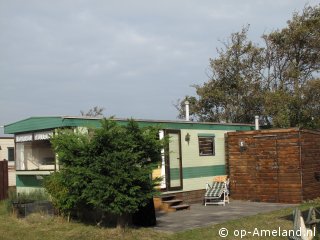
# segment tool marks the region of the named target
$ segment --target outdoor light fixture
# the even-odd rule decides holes
[[[0,146],[0,150],[2,150],[1,145]]]
[[[185,141],[189,142],[188,143],[189,145],[190,139],[191,138],[189,133],[187,133],[185,137]]]
[[[244,140],[240,140],[239,143],[239,148],[240,152],[242,152],[246,150],[246,144]]]

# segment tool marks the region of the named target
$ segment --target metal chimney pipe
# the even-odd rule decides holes
[[[255,130],[259,130],[259,116],[255,116]]]
[[[185,101],[185,115],[186,121],[189,121],[189,101]]]

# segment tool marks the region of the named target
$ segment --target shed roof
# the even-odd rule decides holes
[[[9,124],[4,126],[4,133],[10,134],[14,134],[26,132],[39,131],[48,129],[52,129],[64,127],[75,127],[79,126],[90,127],[99,127],[101,118],[91,117],[84,117],[80,116],[76,117],[70,116],[42,116],[38,117],[32,117]],[[135,119],[141,127],[150,126],[159,126],[164,129],[191,129],[214,130],[232,130],[237,131],[252,130],[255,125],[249,124],[223,123],[200,122],[182,121],[158,120],[151,120]],[[128,121],[128,119],[115,118],[114,120],[121,124],[126,124]]]
[[[277,134],[288,133],[301,131],[316,134],[320,134],[320,131],[307,129],[297,127],[294,127],[290,128],[276,128],[270,129],[254,130],[252,129],[247,131],[235,132],[229,132],[228,134],[229,136],[244,135],[260,135]]]

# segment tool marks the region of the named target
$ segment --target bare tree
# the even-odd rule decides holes
[[[94,117],[102,117],[104,116],[103,111],[104,113],[105,108],[96,106],[90,109],[86,112],[81,110],[80,112],[81,116]]]

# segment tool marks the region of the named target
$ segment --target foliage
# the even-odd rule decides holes
[[[40,190],[33,190],[29,192],[23,192],[17,193],[16,190],[10,191],[9,190],[8,199],[11,202],[17,202],[21,203],[37,201],[47,200],[49,199],[49,195],[42,189],[38,189]]]
[[[106,108],[96,106],[90,109],[86,112],[81,110],[80,112],[81,116],[94,117],[101,117],[103,116],[103,112],[105,109]]]
[[[62,172],[55,172],[45,179],[44,186],[50,194],[52,203],[59,211],[62,215],[67,216],[69,220],[71,212],[80,206],[81,200],[79,197],[79,194],[75,194],[74,188],[71,181],[75,179],[67,170]]]
[[[320,124],[320,118],[317,116],[320,116],[320,101],[319,103],[320,95],[320,79],[314,79],[307,82],[303,89],[302,95],[304,96],[303,99],[303,112],[302,116],[304,117],[303,121],[307,124],[304,126],[311,128],[319,128]]]
[[[149,129],[146,131],[141,131],[137,123],[133,121],[129,121],[128,125],[124,127],[117,126],[116,121],[102,121],[102,128],[96,130],[96,134],[91,143],[93,147],[91,148],[92,154],[95,158],[90,165],[91,170],[93,174],[90,178],[90,182],[84,193],[85,197],[89,200],[89,203],[105,211],[120,215],[124,213],[133,213],[138,210],[138,207],[146,204],[146,200],[151,198],[154,193],[154,185],[150,179],[150,175],[155,166],[150,160],[159,161],[161,146],[156,138],[158,132],[153,129]]]
[[[8,211],[8,212],[12,212],[13,208],[13,204],[20,204],[29,203],[37,201],[49,200],[51,198],[50,197],[43,189],[35,190],[28,192],[24,192],[16,193],[18,192],[14,189],[15,190],[10,189],[8,193],[8,199],[5,200],[6,207]]]
[[[56,172],[45,178],[44,186],[52,198],[53,203],[59,210],[62,214],[69,217],[72,211],[80,207],[84,201],[81,197],[81,193],[86,186],[85,177],[89,165],[90,159],[88,155],[89,143],[89,139],[86,133],[79,130],[64,129],[58,132],[51,140],[55,152],[59,157],[59,163],[62,169],[58,172]]]
[[[44,239],[49,240],[75,240],[73,239],[82,240],[98,240],[102,239],[115,240],[153,239],[165,239],[170,235],[166,233],[160,233],[151,229],[143,228],[135,228],[123,230],[112,228],[100,228],[78,222],[68,222],[64,219],[58,216],[49,216],[43,213],[34,213],[22,219],[20,217],[19,219],[11,215],[6,211],[6,207],[4,202],[0,200],[0,240],[40,240]]]
[[[177,104],[180,119],[184,116],[183,103],[187,98],[192,104],[190,113],[193,120],[224,122],[230,122],[249,123],[253,121],[255,115],[260,115],[262,124],[278,127],[307,127],[320,128],[319,111],[320,99],[318,95],[319,84],[318,73],[320,69],[320,56],[318,52],[320,45],[320,5],[312,7],[307,5],[301,14],[295,12],[285,28],[263,35],[264,46],[262,47],[248,40],[248,27],[243,28],[240,32],[231,34],[229,41],[224,43],[224,48],[218,50],[218,57],[210,60],[211,75],[209,81],[201,85],[194,85],[197,96],[187,96]]]
[[[90,135],[84,132],[68,130],[61,130],[51,140],[56,153],[58,154],[61,167],[60,171],[50,175],[46,181],[45,186],[47,190],[51,195],[55,204],[63,213],[68,215],[73,210],[78,209],[85,204],[102,211],[106,213],[111,213],[120,216],[136,212],[140,207],[145,205],[155,192],[154,187],[158,183],[159,179],[152,180],[150,176],[152,171],[160,159],[163,146],[163,141],[158,139],[158,129],[153,127],[144,128],[140,128],[134,120],[129,120],[127,125],[121,126],[115,121],[111,119],[103,119],[101,122],[101,128],[89,130]]]

